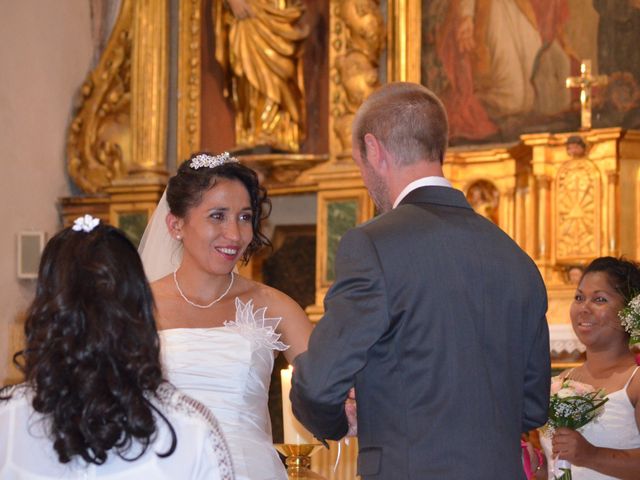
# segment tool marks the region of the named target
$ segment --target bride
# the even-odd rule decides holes
[[[230,449],[237,479],[286,479],[286,472],[273,446],[267,402],[269,385],[275,354],[281,350],[289,362],[306,349],[312,325],[298,304],[282,292],[238,275],[234,270],[238,261],[245,262],[268,241],[261,231],[261,223],[269,214],[270,202],[254,171],[226,153],[221,155],[198,154],[183,163],[171,179],[141,242],[140,253],[155,296],[163,359],[168,378],[173,384],[209,407],[218,419]]]

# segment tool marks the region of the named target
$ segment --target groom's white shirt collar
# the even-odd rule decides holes
[[[428,177],[424,177],[414,181],[407,185],[401,192],[396,199],[393,205],[393,208],[396,208],[401,201],[412,191],[418,188],[426,186],[436,186],[447,187],[452,188],[452,185],[446,178],[438,176],[430,176]]]

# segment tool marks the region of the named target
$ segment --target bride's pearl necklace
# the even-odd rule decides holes
[[[232,270],[231,275],[230,283],[226,289],[219,297],[215,299],[210,303],[206,305],[201,305],[194,302],[188,299],[183,292],[180,287],[177,278],[177,268],[173,273],[173,277],[175,285],[181,297],[189,304],[195,307],[203,309],[209,308],[224,298],[230,290],[233,284],[234,280],[234,274]]]

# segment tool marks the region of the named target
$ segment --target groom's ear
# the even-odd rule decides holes
[[[381,143],[372,133],[366,133],[364,139],[366,153],[366,159],[370,166],[379,174],[381,173],[381,168],[384,168],[386,159],[386,151]]]
[[[182,236],[182,229],[184,222],[184,220],[176,216],[169,212],[166,217],[166,222],[168,230],[172,237],[178,240],[180,240]]]

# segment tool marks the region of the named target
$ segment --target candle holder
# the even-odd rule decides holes
[[[286,457],[286,463],[287,467],[288,479],[293,480],[293,479],[300,480],[306,479],[321,480],[327,480],[323,476],[310,470],[311,461],[310,457],[314,453],[323,445],[319,444],[276,444],[275,446],[278,451]]]

